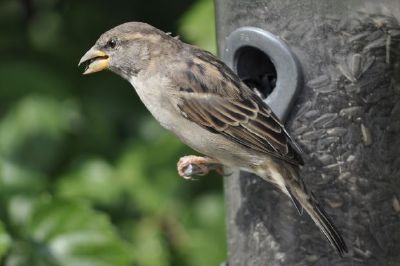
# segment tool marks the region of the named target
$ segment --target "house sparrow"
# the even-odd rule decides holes
[[[290,198],[300,213],[305,210],[341,256],[347,252],[346,244],[330,219],[320,206],[312,194],[306,188],[299,175],[299,168],[303,162],[298,148],[277,117],[265,103],[250,88],[245,85],[233,71],[211,53],[185,43],[147,24],[138,22],[130,22],[118,26],[102,34],[93,47],[81,58],[79,64],[86,63],[84,75],[108,69],[129,81],[146,107],[163,127],[171,131],[190,147],[208,157],[191,156],[182,158],[178,164],[179,173],[183,176],[207,173],[209,169],[217,169],[221,164],[253,173],[270,182]]]

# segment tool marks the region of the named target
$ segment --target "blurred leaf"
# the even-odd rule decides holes
[[[121,181],[115,176],[113,167],[105,161],[100,159],[92,159],[82,163],[79,167],[61,178],[56,187],[59,195],[73,199],[74,198],[87,198],[95,202],[106,203],[114,202],[121,196]]]
[[[200,225],[205,227],[216,228],[219,232],[219,228],[214,227],[217,225],[220,225],[221,220],[224,220],[225,214],[224,203],[222,194],[209,194],[197,198],[194,203],[192,208],[194,212],[196,222]]]
[[[151,141],[147,141],[135,142],[120,159],[117,166],[117,174],[123,180],[126,190],[136,202],[137,206],[142,212],[150,214],[161,213],[168,205],[171,198],[178,189],[181,181],[176,171],[176,162],[179,158],[179,152],[182,148],[177,139],[165,132]]]
[[[14,195],[8,198],[7,214],[8,212],[8,222],[12,224],[14,226],[25,227],[28,222],[30,217],[31,217],[33,209],[37,200],[37,198],[32,195],[28,196],[29,195]]]
[[[53,165],[61,151],[62,144],[61,141],[64,134],[71,130],[73,123],[79,116],[77,109],[73,102],[64,101],[60,102],[48,97],[31,96],[26,98],[17,104],[0,122],[0,154],[11,160],[22,163],[35,169],[45,169]]]
[[[159,225],[153,221],[146,219],[138,223],[134,231],[134,239],[136,244],[134,246],[137,254],[141,254],[137,258],[138,265],[143,266],[166,266],[170,265],[169,261],[170,261],[168,252],[167,251],[167,247],[160,229]]]
[[[10,223],[14,226],[23,226],[26,224],[27,220],[31,213],[34,202],[39,194],[45,192],[48,187],[48,181],[47,177],[39,172],[34,171],[30,169],[25,168],[0,158],[0,198],[2,206],[7,208],[7,222]]]
[[[0,158],[0,195],[7,195],[19,193],[20,194],[31,194],[41,192],[45,190],[47,183],[46,177],[38,172],[33,171],[29,169],[25,169],[6,160]]]
[[[180,31],[184,37],[194,44],[204,49],[216,54],[216,40],[215,23],[214,0],[198,0],[184,15],[180,21]]]
[[[198,198],[196,201],[193,208],[194,213],[193,217],[194,219],[194,223],[189,231],[190,239],[190,248],[192,256],[190,260],[190,265],[194,266],[211,265],[218,265],[225,260],[227,251],[224,224],[225,214],[223,196],[221,195],[209,195]],[[206,228],[207,234],[203,233]],[[203,255],[207,253],[207,257]]]
[[[121,265],[130,265],[132,257],[129,253],[127,244],[118,237],[106,216],[92,210],[84,204],[46,198],[38,202],[33,212],[28,226],[26,232],[28,239],[32,239],[30,244],[24,243],[14,246],[6,263],[13,261],[19,262],[13,265],[90,265],[96,266]]]
[[[2,221],[0,221],[0,260],[3,260],[4,257],[8,251],[10,247],[11,243],[11,238],[7,232],[6,231],[4,225]]]

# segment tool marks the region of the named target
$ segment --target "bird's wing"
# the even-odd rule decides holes
[[[210,54],[202,52],[187,64],[188,69],[180,74],[173,75],[177,79],[174,84],[181,84],[177,91],[178,101],[177,106],[184,117],[215,133],[220,134],[246,147],[281,159],[296,165],[301,165],[303,162],[296,145],[288,134],[283,125],[267,105],[236,76],[232,71],[216,58]]]

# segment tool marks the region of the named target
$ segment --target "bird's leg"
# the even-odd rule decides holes
[[[192,176],[196,175],[201,176],[208,174],[211,170],[215,170],[219,174],[223,175],[223,167],[221,163],[217,160],[212,158],[190,155],[182,157],[178,162],[177,165],[178,172],[180,176],[186,179],[192,179]]]

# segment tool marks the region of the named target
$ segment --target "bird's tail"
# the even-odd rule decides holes
[[[276,168],[270,165],[268,167],[268,176],[267,180],[273,183],[286,194],[290,197],[301,215],[303,208],[315,223],[328,240],[331,245],[338,253],[341,256],[348,252],[347,246],[339,232],[327,214],[322,208],[312,194],[308,192],[298,173],[298,168],[288,164],[283,165],[281,164],[275,164]]]
[[[327,214],[311,194],[308,198],[301,202],[303,207],[318,227],[328,240],[332,247],[334,247],[341,257],[348,251],[345,242],[337,229],[330,218]],[[298,197],[304,198],[304,195],[296,195],[296,193],[293,193],[293,196],[297,198]]]

